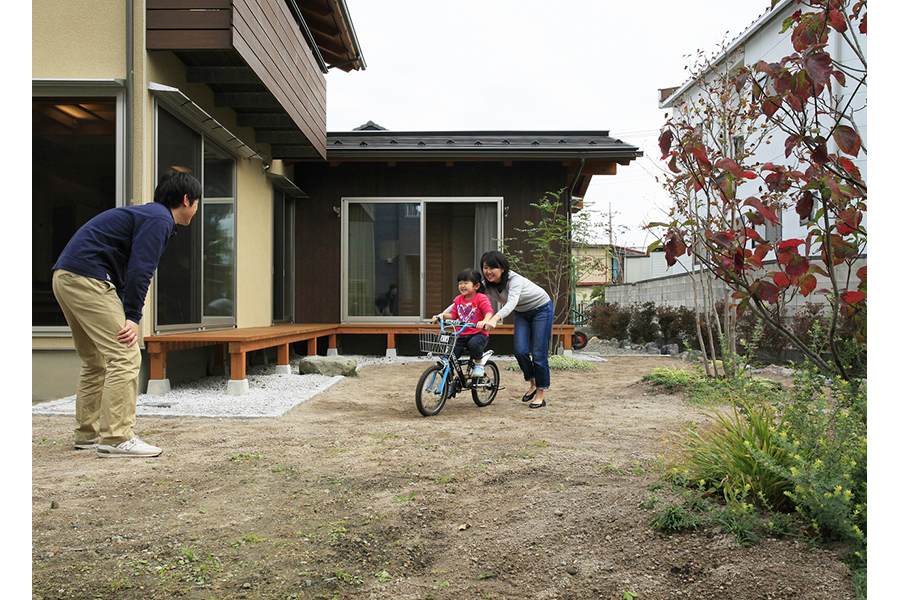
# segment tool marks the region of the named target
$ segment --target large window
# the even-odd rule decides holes
[[[273,203],[274,207],[273,232],[274,247],[273,258],[273,321],[279,323],[292,323],[294,319],[295,285],[294,274],[295,228],[295,202],[281,190],[276,187],[274,191]]]
[[[52,266],[73,234],[92,217],[119,204],[121,182],[117,143],[117,100],[115,96],[56,96],[32,98],[32,327],[66,327],[66,321],[53,295],[51,287]]]
[[[202,135],[160,107],[157,112],[157,180],[172,169],[190,172],[202,182],[204,194],[200,208],[189,227],[178,226],[178,234],[171,239],[161,259],[156,278],[156,329],[161,330],[182,330],[235,325],[235,207],[234,184],[235,162],[231,156],[221,151]]]
[[[483,252],[497,247],[497,240],[501,238],[499,213],[501,206],[500,198],[466,198],[382,199],[344,199],[342,207],[343,247],[342,319],[352,322],[375,322],[383,320],[417,322],[445,308],[457,293],[456,275],[464,268],[477,268],[477,261]]]

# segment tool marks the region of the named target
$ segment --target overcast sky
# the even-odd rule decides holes
[[[668,201],[654,182],[656,142],[665,114],[657,107],[658,90],[685,82],[687,58],[699,50],[712,51],[725,40],[731,41],[767,9],[770,0],[632,0],[628,2],[604,0],[346,0],[368,69],[349,73],[334,70],[328,76],[328,131],[348,131],[370,120],[394,131],[439,130],[609,130],[612,135],[643,149],[645,157],[620,170],[615,177],[594,176],[585,200],[593,208],[617,212],[613,220],[631,228],[617,243],[642,248],[653,240],[640,226],[661,218]]]

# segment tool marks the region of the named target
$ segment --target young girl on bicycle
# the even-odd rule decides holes
[[[491,303],[481,290],[481,276],[472,269],[464,269],[458,276],[458,288],[460,293],[446,309],[441,313],[432,317],[432,324],[440,319],[451,320],[457,320],[474,324],[489,319],[493,316]],[[465,349],[468,351],[473,363],[477,363],[483,358],[484,350],[488,342],[489,334],[483,329],[467,328],[458,338],[454,347],[454,354],[458,360]],[[484,374],[484,366],[476,364],[472,376],[481,378]]]

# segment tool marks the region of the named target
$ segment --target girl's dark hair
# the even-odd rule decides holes
[[[468,268],[460,272],[457,278],[457,282],[464,281],[468,281],[478,286],[477,292],[484,293],[483,287],[484,285],[482,278],[474,269]]]
[[[491,250],[482,255],[481,262],[482,268],[485,264],[490,268],[499,268],[503,270],[500,280],[495,285],[485,280],[483,285],[488,285],[496,289],[500,292],[504,291],[509,278],[509,273],[510,267],[508,259],[500,252],[496,250]]]
[[[191,205],[202,197],[202,185],[197,179],[188,173],[172,170],[160,179],[154,194],[154,202],[162,204],[170,209],[174,209],[181,205],[182,201],[186,195]]]

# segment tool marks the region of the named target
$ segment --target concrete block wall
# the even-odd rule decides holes
[[[694,307],[694,291],[692,281],[688,274],[682,273],[637,282],[606,286],[605,296],[607,303],[617,303],[621,305],[639,304],[650,301],[658,305],[675,307],[680,306]],[[826,296],[814,293],[806,298],[798,294],[788,305],[788,314],[794,309],[800,308],[809,302],[826,303]],[[848,286],[848,290],[856,290],[859,282],[857,275],[858,270],[867,264],[867,259],[863,257],[853,265]],[[716,280],[714,286],[716,297],[721,299],[730,298],[730,293],[722,283]],[[849,269],[844,265],[839,265],[836,269],[838,281],[846,281]],[[823,277],[819,274],[819,288],[825,287]]]

